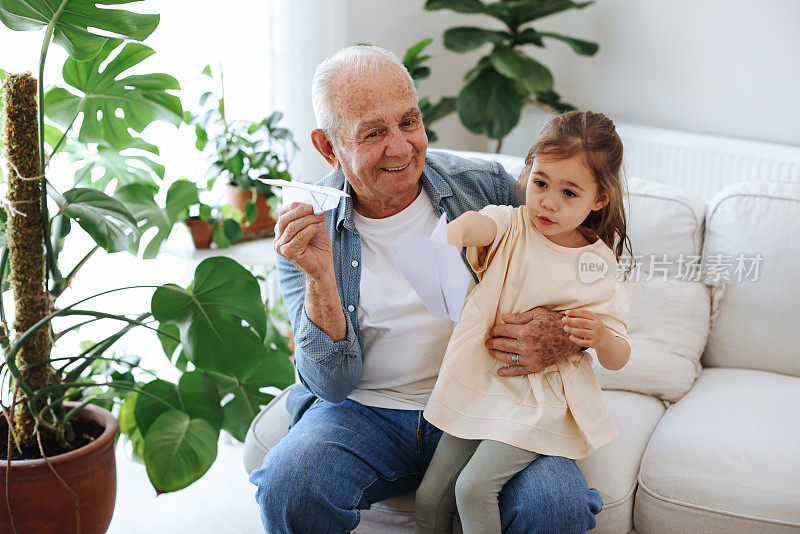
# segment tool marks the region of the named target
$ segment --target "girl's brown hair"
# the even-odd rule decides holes
[[[605,192],[609,201],[601,210],[591,212],[580,226],[593,230],[612,251],[618,260],[625,248],[632,257],[630,241],[626,229],[626,220],[623,203],[624,189],[622,178],[623,144],[616,131],[613,121],[603,114],[589,111],[571,111],[551,119],[542,129],[536,142],[530,150],[525,161],[525,166],[518,180],[520,190],[526,186],[535,156],[558,160],[569,158],[579,154],[583,156],[584,162],[594,176],[601,191]]]

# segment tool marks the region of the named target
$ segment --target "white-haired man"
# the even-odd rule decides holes
[[[374,503],[415,489],[420,483],[441,433],[423,419],[422,412],[432,389],[454,324],[447,319],[434,319],[393,264],[398,234],[428,235],[443,211],[451,220],[465,211],[491,204],[519,204],[514,180],[497,164],[467,160],[440,153],[427,154],[427,140],[413,82],[395,55],[376,47],[348,47],[322,63],[316,71],[312,89],[315,114],[319,128],[311,133],[314,146],[335,170],[319,183],[345,190],[350,196],[325,215],[314,215],[309,205],[293,204],[281,209],[275,240],[281,289],[291,321],[296,344],[295,361],[302,385],[292,389],[287,402],[293,425],[285,438],[266,455],[262,468],[251,473],[266,532],[351,532],[360,521],[360,511]],[[598,492],[589,488],[573,460],[542,456],[508,482],[499,497],[504,532],[583,532],[593,527],[602,502]],[[563,332],[559,314],[538,309],[514,316],[490,331],[487,342],[493,357],[510,365],[499,372],[509,377],[538,371],[578,349]]]

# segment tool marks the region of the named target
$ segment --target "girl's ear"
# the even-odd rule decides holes
[[[598,195],[591,211],[598,211],[607,205],[609,201],[608,193],[604,190],[601,190]]]

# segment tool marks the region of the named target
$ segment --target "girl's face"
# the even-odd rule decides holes
[[[530,219],[537,230],[554,242],[567,241],[591,212],[599,210],[607,203],[607,195],[600,190],[590,169],[585,164],[581,154],[565,159],[545,159],[535,156],[526,187],[526,206]]]

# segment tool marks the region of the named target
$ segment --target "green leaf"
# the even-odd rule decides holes
[[[246,269],[230,258],[224,257],[215,257],[204,260],[197,268],[191,289],[185,289],[173,284],[161,286],[153,294],[151,306],[154,317],[160,322],[176,324],[179,328],[181,341],[187,358],[199,368],[222,373],[244,382],[255,373],[269,352],[263,341],[266,335],[266,309],[262,301],[257,280]],[[250,326],[243,326],[240,321],[244,321]]]
[[[161,380],[154,380],[146,384],[141,388],[145,394],[140,395],[137,401],[134,414],[136,423],[141,432],[146,436],[150,427],[159,416],[173,408],[181,411],[194,418],[200,418],[205,420],[218,431],[222,427],[223,411],[220,405],[220,397],[215,384],[204,372],[195,370],[183,373],[177,386],[171,383]],[[154,396],[164,402],[160,402],[150,396]]]
[[[247,201],[245,205],[245,211],[247,220],[251,223],[257,219],[258,211],[256,205],[251,201]]]
[[[408,65],[417,60],[420,53],[423,50],[433,42],[433,38],[427,38],[429,39],[424,39],[416,43],[407,49],[404,55],[403,60],[404,66],[405,64],[408,69]]]
[[[172,361],[176,350],[180,346],[179,335],[180,335],[179,330],[175,324],[163,324],[159,323],[157,327],[159,331],[157,335],[165,354],[170,361]]]
[[[179,395],[177,386],[164,380],[156,379],[144,385],[141,389],[143,393],[138,398],[134,410],[134,416],[136,425],[145,437],[152,423],[162,414],[173,409],[182,410],[183,407]],[[159,398],[162,402],[150,397],[152,396]]]
[[[443,97],[439,103],[430,106],[423,110],[423,123],[427,126],[445,117],[455,111],[457,99],[454,97]]]
[[[467,52],[476,49],[488,42],[496,43],[501,43],[512,37],[507,32],[499,31],[493,31],[475,27],[455,27],[447,30],[444,34],[444,44],[447,49],[461,53]]]
[[[186,414],[176,409],[160,415],[151,426],[145,436],[144,458],[149,479],[159,494],[183,489],[203,476],[213,463],[217,453],[218,432],[205,420],[191,418]]]
[[[54,23],[53,41],[63,47],[71,57],[80,60],[87,60],[95,57],[108,39],[109,35],[125,39],[143,40],[153,32],[159,23],[159,15],[142,14],[104,7],[136,2],[140,0],[68,0],[65,8],[57,19],[54,17],[63,0],[0,0],[0,20],[11,29],[19,31],[37,30]],[[102,29],[102,35],[94,31]],[[105,6],[99,9],[98,5]]]
[[[242,229],[240,224],[235,220],[231,219],[227,219],[223,221],[222,228],[228,240],[233,243],[239,240],[242,236]]]
[[[128,184],[139,184],[144,186],[154,194],[158,192],[159,186],[158,182],[164,177],[165,167],[151,158],[147,145],[143,143],[142,148],[132,147],[122,151],[100,143],[96,148],[92,148],[72,138],[62,145],[60,152],[66,153],[71,161],[82,166],[74,173],[74,185],[82,185],[106,192],[111,182],[115,184],[113,192]],[[93,176],[94,169],[102,169],[102,174]]]
[[[489,14],[490,12],[489,8],[479,0],[427,0],[424,7],[424,9],[430,11],[442,9],[448,9],[462,13],[482,13]]]
[[[137,231],[136,221],[132,214],[118,201],[99,191],[83,188],[74,188],[64,193],[63,198],[67,204],[58,204],[65,215],[76,220],[83,229],[93,238],[96,243],[109,252],[118,252],[128,248],[128,235],[116,222],[131,229],[135,235]]]
[[[219,248],[225,248],[230,247],[231,241],[228,237],[222,224],[215,226],[212,232],[212,239],[214,243],[216,243]]]
[[[483,134],[492,139],[501,139],[518,123],[521,111],[521,103],[514,81],[497,73],[492,67],[482,69],[475,78],[462,89],[457,100],[457,111],[462,122],[472,133]]]
[[[530,91],[546,91],[552,89],[553,79],[549,70],[540,63],[525,55],[503,44],[495,46],[489,58],[490,63],[498,73],[511,79],[520,81]]]
[[[155,227],[159,231],[152,238],[146,247],[143,257],[147,259],[155,258],[162,243],[168,238],[175,223],[177,223],[181,214],[191,206],[200,201],[195,183],[180,179],[172,184],[167,193],[165,209],[158,206],[151,190],[141,184],[130,184],[118,189],[116,193],[117,198],[127,206],[139,224],[138,230],[141,237],[147,229]],[[134,240],[132,252],[138,251],[141,245],[140,240]]]
[[[564,36],[560,34],[547,32],[542,32],[540,35],[560,40],[567,43],[575,52],[581,55],[592,56],[599,50],[599,45],[596,43],[570,37]]]
[[[533,44],[540,47],[544,47],[545,46],[540,33],[532,28],[527,28],[519,33],[516,40],[517,44]]]
[[[206,65],[201,72],[202,75],[209,77],[213,77],[213,76],[210,65]]]
[[[100,71],[105,61],[123,43],[118,40],[109,40],[91,61],[66,60],[63,69],[64,81],[79,90],[86,96],[81,113],[83,117],[78,138],[81,142],[99,142],[118,148],[130,147],[135,141],[128,129],[140,132],[153,121],[162,120],[178,126],[183,120],[183,112],[180,99],[166,91],[181,89],[175,78],[167,74],[121,75],[154,53],[153,49],[138,43],[128,43],[118,50],[118,54]],[[78,110],[81,98],[63,89],[50,90],[45,99],[45,111],[48,117],[64,127],[70,123]]]
[[[493,15],[508,23],[512,22],[518,26],[544,17],[575,8],[583,8],[594,3],[593,1],[585,2],[575,2],[568,0],[506,0],[491,4]]]
[[[120,431],[126,435],[131,442],[132,446],[134,459],[138,461],[143,461],[144,443],[144,439],[136,423],[134,412],[135,412],[135,406],[137,401],[138,393],[133,392],[126,397],[120,411],[119,418],[119,423]]]

